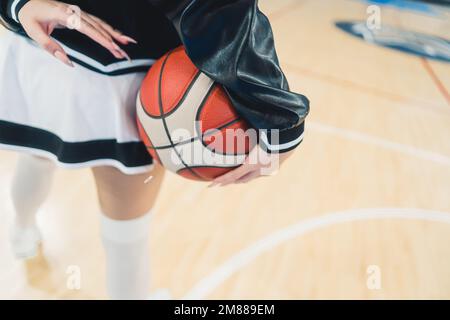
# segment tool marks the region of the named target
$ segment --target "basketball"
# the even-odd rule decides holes
[[[143,82],[137,100],[137,122],[140,136],[154,160],[161,164],[167,169],[189,179],[203,181],[210,181],[217,177],[226,173],[242,164],[246,156],[255,144],[256,139],[250,135],[249,125],[237,113],[222,86],[216,83],[206,75],[199,71],[186,54],[184,47],[179,47],[160,58],[150,69]]]

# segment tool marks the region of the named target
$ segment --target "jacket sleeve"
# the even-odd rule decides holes
[[[289,91],[289,85],[280,67],[274,44],[271,26],[267,18],[259,9],[257,0],[147,0],[164,12],[174,24],[190,58],[199,69],[217,82],[223,85],[238,113],[249,122],[251,126],[259,131],[260,144],[269,152],[286,152],[299,145],[303,137],[304,121],[309,111],[309,101],[305,96]]]
[[[2,21],[6,27],[14,31],[22,31],[18,18],[18,14],[22,7],[30,0],[0,0],[0,14]]]

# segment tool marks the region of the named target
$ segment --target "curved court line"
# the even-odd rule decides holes
[[[382,148],[394,151],[418,158],[434,162],[443,165],[450,166],[450,157],[441,154],[402,144],[383,139],[355,131],[331,126],[316,122],[307,121],[306,125],[308,129],[336,135],[352,140],[374,145]]]
[[[430,63],[425,57],[421,57],[421,61],[422,65],[430,77],[436,87],[440,92],[446,101],[449,106],[450,104],[450,94],[445,86],[434,70]]]
[[[422,210],[423,209],[391,208],[370,208],[368,209],[358,209],[327,214],[315,218],[303,219],[295,224],[277,231],[262,238],[233,256],[203,279],[198,282],[182,299],[202,299],[208,296],[211,292],[237,272],[261,255],[290,240],[316,230],[330,226],[343,223],[367,220],[388,219],[420,220],[445,223],[450,224],[450,213],[446,212]]]

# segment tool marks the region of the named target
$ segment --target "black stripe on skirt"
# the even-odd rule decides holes
[[[44,130],[28,126],[0,120],[0,143],[8,145],[25,147],[49,152],[53,154],[57,157],[59,162],[70,164],[82,163],[97,160],[114,160],[118,161],[127,167],[134,167],[147,166],[153,163],[153,161],[145,146],[142,142],[132,142],[118,143],[115,139],[107,140],[97,140],[82,142],[66,142],[54,134]]]

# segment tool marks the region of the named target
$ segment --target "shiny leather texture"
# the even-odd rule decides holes
[[[309,111],[309,100],[301,94],[290,92],[287,80],[280,67],[274,43],[273,33],[268,18],[258,9],[258,1],[254,0],[148,0],[154,5],[160,8],[174,24],[177,30],[189,56],[197,67],[217,82],[223,85],[237,110],[253,127],[260,129],[275,129],[286,130],[301,126]]]

